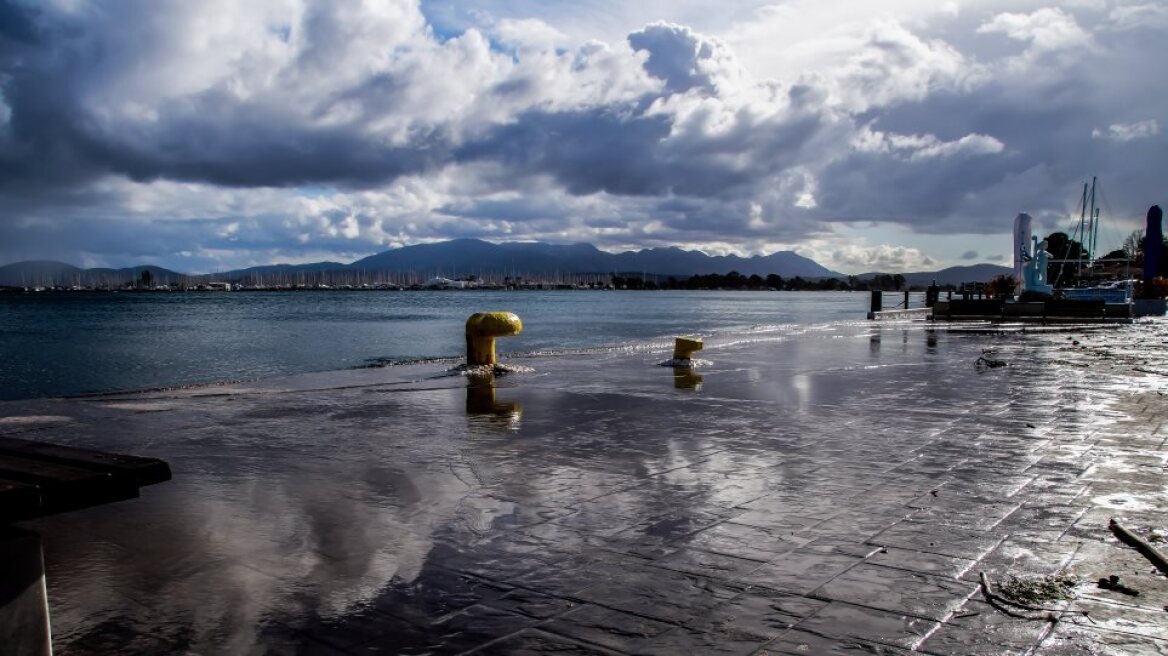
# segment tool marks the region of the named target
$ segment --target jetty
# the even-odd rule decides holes
[[[986,297],[980,286],[970,285],[967,292],[959,289],[957,299],[950,291],[947,299],[941,300],[935,286],[929,289],[916,307],[912,306],[910,292],[904,292],[902,302],[886,308],[885,303],[886,292],[872,291],[870,308],[867,314],[868,320],[883,321],[924,320],[949,322],[956,321],[979,321],[1046,324],[1127,323],[1142,317],[1158,317],[1168,315],[1168,300],[1155,298],[1137,299],[1121,303],[1113,303],[1100,299],[1085,300],[1053,298],[1035,301]]]

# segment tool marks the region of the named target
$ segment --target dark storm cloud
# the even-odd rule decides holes
[[[807,147],[837,126],[822,107],[807,103],[816,93],[798,85],[789,89],[775,84],[754,85],[723,44],[700,36],[684,26],[656,23],[630,34],[627,41],[635,51],[645,54],[644,71],[662,83],[661,87],[623,104],[551,112],[540,109],[525,112],[458,150],[455,159],[496,161],[519,175],[551,175],[571,193],[581,195],[599,192],[630,196],[660,196],[678,194],[692,197],[732,199],[755,193],[753,186],[808,158]]]
[[[661,163],[646,145],[658,142],[669,134],[669,122],[663,117],[645,117],[629,118],[604,109],[558,113],[534,112],[521,116],[515,123],[497,128],[481,139],[460,149],[459,159],[498,161],[510,169],[529,174],[542,171],[553,175],[573,194],[585,194],[603,190],[619,194],[640,195],[659,194],[667,191],[668,181],[660,176]],[[626,153],[624,158],[613,158],[615,152]]]
[[[1014,51],[970,90],[956,89],[935,92],[917,100],[876,108],[856,117],[876,130],[897,134],[932,134],[946,141],[972,134],[991,135],[1005,146],[993,157],[964,154],[890,165],[886,153],[858,153],[827,166],[821,178],[821,206],[834,217],[853,220],[868,218],[893,220],[921,232],[943,233],[962,232],[989,233],[1008,231],[1017,212],[1028,211],[1051,229],[1072,209],[1082,182],[1097,173],[1118,191],[1111,198],[1111,218],[1136,216],[1163,193],[1162,181],[1156,182],[1158,163],[1168,145],[1158,130],[1167,115],[1168,87],[1145,83],[1150,55],[1164,50],[1163,31],[1152,28],[1120,31],[1102,29],[1094,35],[1095,41],[1047,52],[1037,48]],[[1122,131],[1129,124],[1156,127],[1127,142],[1097,137],[1115,124]],[[1068,15],[1058,14],[1065,21],[1074,22]]]
[[[313,99],[314,107],[289,106],[302,98],[259,90],[244,97],[225,84],[157,100],[146,118],[97,110],[86,95],[102,83],[100,77],[125,73],[115,66],[136,58],[149,59],[153,51],[127,52],[113,34],[86,32],[80,24],[63,18],[43,28],[50,43],[7,51],[3,91],[11,111],[2,185],[79,184],[86,179],[112,173],[138,181],[162,179],[236,187],[291,186],[322,183],[361,188],[436,169],[457,160],[488,160],[502,163],[521,175],[551,173],[571,192],[652,195],[674,192],[703,196],[726,194],[788,165],[816,131],[819,118],[812,114],[779,121],[754,120],[744,111],[732,128],[716,134],[692,133],[668,140],[675,118],[645,111],[660,94],[648,94],[633,103],[565,111],[527,110],[455,147],[441,122],[412,129],[404,143],[394,143],[368,130],[369,124],[400,111],[419,111],[409,103],[410,82],[390,73],[378,73]],[[665,80],[665,94],[693,89],[716,95],[715,75],[727,64],[725,49],[681,27],[657,24],[631,35],[630,43],[649,54],[645,70]],[[312,11],[295,27],[305,34],[295,73],[325,69],[345,30],[328,11]],[[533,80],[516,76],[492,86],[491,93],[500,96],[532,94]],[[17,34],[32,34],[32,12],[7,4]],[[346,113],[344,121],[323,124],[317,120],[342,106]],[[285,70],[278,81],[293,75]]]
[[[695,88],[711,91],[715,90],[715,80],[708,70],[703,70],[707,64],[715,64],[717,46],[708,40],[703,39],[684,26],[657,23],[629,35],[628,40],[634,50],[648,52],[648,57],[644,66],[647,73],[665,82],[665,90],[670,93],[683,93]]]
[[[513,124],[497,128],[475,142],[456,152],[459,160],[487,160],[501,164],[521,175],[545,174],[554,176],[570,193],[581,195],[598,192],[634,196],[658,196],[675,193],[698,197],[729,196],[742,192],[743,187],[782,167],[783,160],[796,160],[801,148],[816,135],[819,127],[817,116],[802,117],[784,125],[764,125],[765,130],[755,131],[745,122],[727,134],[670,139],[671,121],[664,115],[627,116],[604,108],[577,112],[533,112],[522,115]]]
[[[138,181],[169,179],[238,187],[291,186],[314,183],[367,186],[430,169],[448,160],[449,146],[437,130],[419,132],[407,144],[390,144],[364,131],[359,120],[334,125],[315,123],[305,117],[318,116],[335,104],[358,99],[367,115],[379,116],[392,109],[399,92],[390,76],[380,75],[318,100],[315,108],[298,107],[296,96],[260,92],[243,99],[224,84],[159,101],[147,119],[120,117],[95,109],[88,96],[111,78],[127,73],[121,66],[141,66],[161,53],[160,35],[145,30],[141,46],[123,43],[116,24],[130,19],[135,3],[110,3],[101,7],[100,16],[50,18],[18,4],[1,4],[0,89],[11,113],[0,161],[0,188],[30,184],[71,185],[105,174],[119,174]],[[299,67],[327,67],[327,59],[344,35],[320,12],[309,12],[301,26],[306,40]],[[87,20],[110,29],[106,32],[95,31]],[[155,8],[149,5],[136,8],[147,13]]]
[[[363,187],[430,170],[447,161],[448,146],[441,137],[428,135],[404,147],[389,147],[347,128],[307,128],[294,124],[282,124],[276,112],[246,106],[233,108],[232,116],[216,110],[224,105],[213,98],[199,98],[196,112],[171,118],[160,129],[131,133],[86,135],[85,149],[94,165],[142,182],[161,178],[242,187],[291,186],[310,184],[334,184]]]
[[[20,7],[9,0],[0,0],[0,45],[7,41],[16,43],[31,44],[36,40],[36,31],[34,22],[31,18],[31,10]]]
[[[1000,226],[979,225],[957,226],[938,223],[949,216],[957,220],[965,218],[956,216],[961,208],[962,195],[971,189],[987,189],[1009,174],[1000,158],[990,158],[979,154],[913,161],[902,161],[890,166],[888,154],[879,153],[857,153],[826,166],[822,176],[822,193],[819,198],[821,210],[847,221],[873,220],[909,224],[924,231],[945,231],[957,227],[966,228],[959,231],[996,231]],[[895,198],[891,197],[890,190],[896,190]]]

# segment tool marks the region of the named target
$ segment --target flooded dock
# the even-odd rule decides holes
[[[1114,517],[1147,537],[1163,527],[1168,511],[1168,323],[1159,321],[1097,329],[999,333],[962,331],[918,321],[839,324],[705,344],[705,364],[679,385],[676,371],[656,366],[668,352],[619,351],[521,360],[535,371],[486,380],[446,374],[447,365],[414,365],[321,374],[187,390],[0,403],[0,435],[163,458],[174,480],[144,491],[139,499],[21,524],[43,538],[57,654],[225,653],[318,654],[1133,654],[1168,654],[1168,579],[1108,529]],[[986,600],[980,575],[997,583],[1058,574],[1073,582],[1070,599],[1042,602],[1054,611],[1005,611]],[[1141,594],[1133,596],[1095,584],[1113,574]],[[1007,365],[987,370],[974,366],[986,352]]]

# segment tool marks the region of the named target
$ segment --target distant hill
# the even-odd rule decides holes
[[[1005,266],[984,263],[975,265],[955,266],[932,272],[914,272],[902,274],[908,286],[929,286],[934,280],[939,285],[958,285],[965,282],[986,282],[998,275],[1013,275],[1013,269]],[[877,271],[856,276],[860,278],[867,279],[879,274]]]
[[[304,273],[317,273],[327,271],[344,270],[349,266],[342,263],[325,261],[314,263],[294,265],[286,264],[264,265],[214,274],[210,277],[223,280],[240,280],[244,281],[256,277],[293,276]]]
[[[108,285],[118,285],[139,279],[143,270],[149,270],[156,283],[176,282],[188,276],[160,267],[148,265],[117,269],[105,268],[81,269],[71,265],[55,261],[23,261],[0,267],[0,286],[32,287],[37,286]]]
[[[790,251],[783,251],[764,256],[711,256],[699,251],[688,251],[677,248],[657,248],[611,254],[588,244],[558,245],[542,243],[493,243],[472,239],[457,240],[401,247],[363,258],[352,263],[322,262],[295,265],[281,264],[254,267],[206,275],[183,274],[155,266],[142,266],[118,269],[82,269],[56,261],[29,261],[0,266],[0,286],[101,285],[118,285],[138,279],[143,270],[150,270],[156,283],[175,283],[185,279],[248,282],[257,278],[294,277],[328,272],[373,274],[384,273],[414,273],[423,277],[442,276],[451,278],[486,274],[524,276],[557,274],[645,274],[658,277],[673,276],[680,278],[698,274],[725,274],[735,271],[745,276],[777,274],[785,278],[848,278],[845,274],[832,271],[807,258]],[[988,280],[996,275],[1012,273],[1012,268],[991,264],[952,267],[934,272],[902,273],[909,285],[927,286],[933,280],[945,285]],[[874,272],[856,277],[869,278],[878,274]]]
[[[470,238],[444,242],[409,246],[387,251],[353,262],[348,268],[370,272],[423,272],[450,277],[483,273],[501,273],[530,274],[640,272],[665,276],[685,276],[715,273],[724,274],[734,271],[747,276],[754,274],[765,276],[772,273],[787,277],[799,276],[813,278],[842,276],[809,259],[788,251],[746,258],[735,256],[710,256],[698,251],[687,251],[677,248],[659,248],[613,254],[602,251],[589,244],[557,245],[542,243],[492,243]]]
[[[69,280],[83,272],[81,268],[55,261],[25,261],[11,264],[0,267],[0,285],[7,286],[26,286],[62,284],[55,281]]]

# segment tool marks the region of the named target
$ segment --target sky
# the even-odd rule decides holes
[[[1009,261],[1013,216],[1029,211],[1039,232],[1071,229],[1084,181],[1099,175],[1102,245],[1111,249],[1141,223],[1148,206],[1168,202],[1168,4],[1161,0],[969,1],[909,0],[640,0],[420,0],[172,0],[0,0],[0,263],[51,258],[86,267],[155,264],[191,274],[281,262],[350,261],[394,247],[464,237],[496,241],[587,242],[613,252],[665,246],[747,255],[793,250],[840,272],[935,270],[950,265]]]

